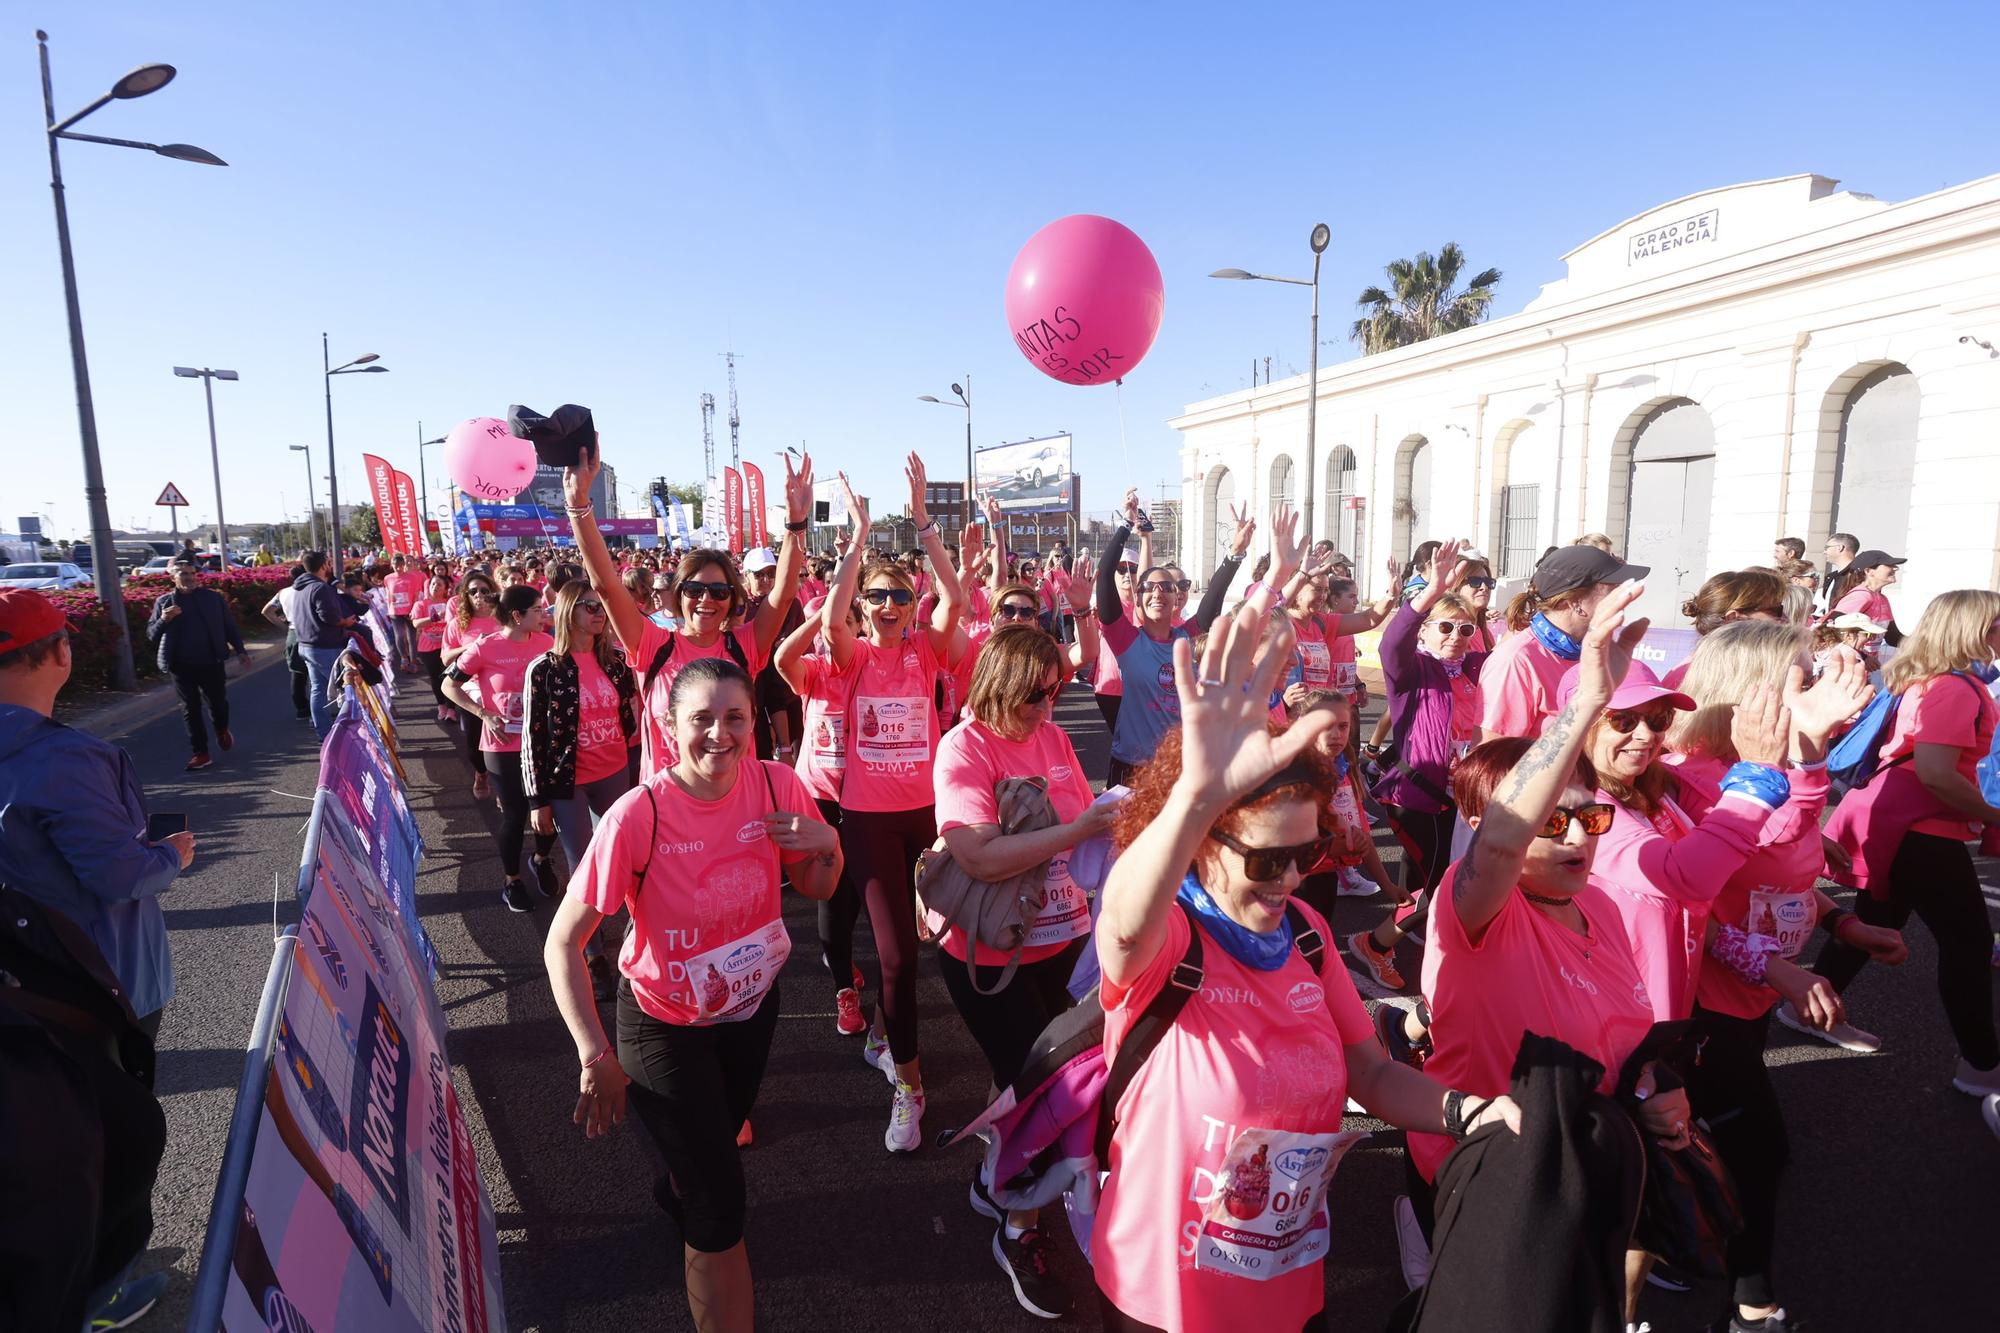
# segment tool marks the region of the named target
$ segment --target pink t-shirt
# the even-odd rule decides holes
[[[406,572],[399,575],[392,575],[386,582],[392,615],[407,617],[412,615],[414,606],[424,597],[430,576],[421,572]]]
[[[717,801],[702,801],[687,793],[670,773],[659,774],[622,796],[600,820],[581,864],[569,882],[568,892],[607,917],[624,907],[632,916],[618,964],[643,1011],[677,1026],[740,1021],[755,1013],[791,949],[780,905],[780,860],[795,864],[806,855],[784,855],[768,836],[763,817],[777,809],[822,822],[817,808],[794,772],[773,761],[744,764],[730,793]]]
[[[1351,680],[1345,687],[1334,685],[1332,648],[1319,616],[1292,617],[1291,622],[1297,637],[1296,651],[1304,684],[1311,689],[1338,688],[1344,691],[1352,688]]]
[[[1004,778],[1040,776],[1047,780],[1049,801],[1059,822],[1072,822],[1090,805],[1094,797],[1067,733],[1051,722],[1042,724],[1026,741],[1010,740],[974,719],[954,727],[941,741],[932,772],[938,834],[960,827],[1000,824],[996,788]],[[1021,960],[1031,964],[1060,952],[1069,942],[1090,931],[1090,902],[1071,877],[1068,850],[1052,856]],[[955,926],[945,933],[941,946],[954,958],[966,961],[966,938]],[[975,964],[1005,965],[1010,955],[976,943]]]
[[[447,606],[440,648],[447,650],[464,647],[487,635],[499,632],[498,621],[491,615],[478,615],[470,618],[463,630],[458,626],[456,617]]]
[[[1108,636],[1101,635],[1096,671],[1092,684],[1094,692],[1101,695],[1123,698],[1123,680],[1117,655],[1112,647]]]
[[[553,647],[553,636],[538,632],[517,641],[500,632],[480,638],[454,663],[453,670],[472,678],[479,685],[479,697],[486,711],[502,714],[507,720],[503,729],[497,729],[489,722],[482,727],[480,748],[483,752],[516,753],[522,749],[525,698],[524,681],[528,664]]]
[[[690,662],[709,657],[727,657],[734,661],[720,634],[706,649],[691,642],[684,633],[668,630],[647,621],[636,651],[628,651],[628,660],[639,675],[641,715],[642,758],[641,776],[648,779],[677,760],[677,748],[673,740],[668,715],[673,678]],[[727,632],[737,639],[749,674],[754,677],[766,663],[769,656],[759,651],[753,626],[746,625]],[[653,679],[648,676],[653,660],[671,636],[674,650]]]
[[[1881,764],[1912,754],[1917,743],[1959,747],[1957,770],[1977,788],[1978,782],[1977,762],[1989,753],[2000,711],[1990,693],[1973,679],[1939,676],[1911,684],[1903,693],[1889,741],[1878,753]],[[1953,815],[1928,817],[1911,824],[1911,831],[1962,841],[1979,837],[1981,826]]]
[[[1556,704],[1558,686],[1570,663],[1549,650],[1531,630],[1507,636],[1488,658],[1479,675],[1484,706],[1483,733],[1487,740],[1503,736],[1538,738],[1544,723],[1559,711]]]
[[[1452,886],[1462,863],[1453,863],[1432,898],[1431,930],[1422,965],[1422,989],[1433,1015],[1433,1051],[1423,1071],[1439,1084],[1489,1098],[1507,1092],[1522,1036],[1528,1031],[1558,1039],[1606,1067],[1599,1090],[1614,1091],[1624,1061],[1654,1022],[1652,1001],[1636,967],[1620,914],[1595,876],[1575,899],[1589,923],[1588,939],[1533,908],[1520,893],[1512,891],[1475,946],[1458,921]],[[1411,1132],[1408,1141],[1410,1158],[1428,1181],[1456,1143],[1446,1136]]]
[[[1354,635],[1334,635],[1328,642],[1331,676],[1331,687],[1345,694],[1351,699],[1357,698],[1362,688],[1358,675],[1357,649]]]
[[[1860,613],[1879,624],[1888,625],[1893,622],[1893,608],[1888,598],[1881,592],[1871,591],[1864,586],[1857,585],[1842,596],[1833,609],[1833,614]]]
[[[932,806],[932,759],[938,739],[933,711],[933,684],[942,667],[926,633],[919,632],[880,649],[864,639],[856,640],[848,667],[821,684],[823,691],[843,691],[849,701],[848,755],[841,800],[844,808],[865,811],[911,811]]]
[[[577,653],[572,655],[578,670],[579,710],[575,781],[579,786],[606,778],[627,768],[629,757],[621,720],[617,689],[592,654]]]
[[[1299,907],[1329,946],[1317,974],[1295,950],[1274,972],[1245,967],[1204,931],[1202,989],[1190,999],[1122,1096],[1091,1247],[1096,1282],[1117,1310],[1145,1324],[1192,1333],[1301,1328],[1324,1305],[1325,1277],[1319,1262],[1308,1263],[1262,1282],[1198,1265],[1196,1254],[1204,1214],[1215,1196],[1217,1173],[1238,1134],[1273,1131],[1329,1137],[1340,1130],[1347,1092],[1346,1047],[1373,1039],[1371,1022],[1317,912]],[[1104,979],[1100,993],[1105,1010],[1105,1058],[1112,1061],[1135,1021],[1181,959],[1189,937],[1187,920],[1177,908],[1168,912],[1167,937],[1158,955],[1129,988]]]
[[[423,617],[423,623],[417,627],[417,647],[419,652],[429,652],[440,651],[443,646],[451,604],[446,600],[432,601],[426,598],[418,601],[413,607],[412,613],[413,619]]]
[[[798,747],[797,772],[813,796],[818,800],[840,801],[846,765],[847,741],[847,685],[853,677],[837,677],[823,641],[813,651],[800,659],[799,669],[805,687],[800,696],[803,702],[802,738]]]

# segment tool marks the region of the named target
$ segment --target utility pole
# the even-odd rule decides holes
[[[739,435],[740,419],[735,372],[735,362],[736,354],[732,352],[724,353],[727,366],[729,401],[729,420],[732,467],[740,465]]]

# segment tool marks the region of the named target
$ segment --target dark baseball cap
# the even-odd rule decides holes
[[[1565,592],[1599,583],[1618,583],[1645,578],[1650,572],[1650,567],[1630,565],[1595,546],[1573,545],[1559,548],[1542,560],[1535,570],[1531,582],[1537,596],[1546,599]]]
[[[1860,551],[1850,563],[1850,567],[1863,573],[1874,567],[1885,565],[1896,566],[1906,563],[1906,559],[1891,556],[1881,550],[1871,550]]]

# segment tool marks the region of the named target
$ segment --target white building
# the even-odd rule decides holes
[[[1427,538],[1464,537],[1494,556],[1501,578],[1526,574],[1545,547],[1602,531],[1634,562],[1653,566],[1645,611],[1676,625],[1678,604],[1712,572],[1769,562],[1775,537],[1801,536],[1814,562],[1829,532],[1853,532],[1863,546],[1910,558],[1891,596],[1907,629],[1929,597],[1952,587],[2000,585],[2000,175],[1895,204],[1843,190],[1824,176],[1801,175],[1717,189],[1664,204],[1607,230],[1567,254],[1568,277],[1548,285],[1521,313],[1427,342],[1325,368],[1319,375],[1314,530],[1354,557],[1365,584],[1379,584],[1381,564]],[[1305,476],[1306,376],[1192,404],[1170,424],[1183,434],[1184,564],[1205,573],[1226,541],[1228,504],[1250,497],[1261,514],[1280,498],[1299,503]]]

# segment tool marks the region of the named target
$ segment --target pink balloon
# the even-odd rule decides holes
[[[1065,383],[1088,385],[1117,381],[1135,369],[1154,343],[1164,314],[1164,291],[1159,265],[1143,241],[1127,227],[1104,216],[1077,214],[1058,219],[1034,234],[1017,254],[1007,280],[1005,306],[1011,334],[1023,354],[1042,372]]]
[[[499,503],[510,501],[529,486],[535,476],[536,466],[533,443],[514,436],[505,420],[487,417],[464,420],[447,434],[444,454],[447,471],[457,486],[481,502]]]

